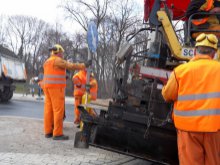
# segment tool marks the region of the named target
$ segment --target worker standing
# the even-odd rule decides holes
[[[63,57],[64,50],[62,46],[58,44],[57,44],[53,46],[55,47],[49,48],[51,56],[48,58],[44,64],[44,77],[43,81],[44,85],[45,100],[44,109],[44,125],[45,137],[48,138],[53,137],[53,140],[68,140],[68,136],[64,135],[63,132],[63,125],[64,107],[66,80],[66,69],[71,70],[76,70],[83,69],[91,64],[91,61],[89,61],[85,64],[71,63],[64,60]]]
[[[38,98],[43,99],[41,97],[43,90],[43,69],[44,68],[40,69],[40,73],[38,75]]]
[[[178,152],[180,165],[215,165],[220,164],[220,84],[220,63],[214,60],[213,59],[217,50],[217,45],[218,41],[216,35],[201,33],[196,39],[195,57],[190,62],[181,65],[174,69],[167,83],[162,90],[162,95],[167,102],[174,102],[173,118],[175,126],[177,129]]]
[[[30,90],[31,95],[32,93],[32,97],[34,97],[35,90],[34,87],[34,77],[32,77],[29,82]]]

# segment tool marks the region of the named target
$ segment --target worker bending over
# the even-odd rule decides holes
[[[72,70],[76,70],[83,69],[90,65],[92,61],[89,61],[85,64],[71,63],[64,60],[63,57],[64,50],[62,46],[58,44],[57,44],[53,46],[55,47],[49,48],[51,56],[48,58],[44,64],[44,77],[43,81],[44,85],[45,100],[44,109],[44,127],[45,137],[48,138],[53,137],[53,140],[68,140],[68,136],[63,135],[63,122],[64,110],[65,98],[66,76],[66,69]]]
[[[91,73],[90,78],[90,90],[91,100],[95,101],[97,98],[98,89],[98,85],[97,81],[94,76],[94,73]]]
[[[174,102],[173,117],[175,126],[177,129],[177,135],[179,159],[180,165],[215,165],[220,164],[220,84],[220,62],[213,60],[213,58],[217,50],[217,45],[218,41],[216,36],[212,34],[207,34],[201,33],[196,39],[195,57],[189,62],[181,65],[174,69],[167,83],[162,90],[162,95],[167,102]]]
[[[86,91],[86,81],[87,73],[86,69],[82,70],[81,70],[75,74],[72,78],[72,79],[74,86],[74,90],[73,95],[75,100],[74,107],[74,113],[75,115],[74,124],[78,125],[80,122],[80,112],[78,108],[78,107],[82,102],[82,98]],[[93,72],[90,77],[90,82],[89,87],[90,85],[90,90],[91,100],[96,100],[97,96],[98,86],[98,84],[95,78]]]

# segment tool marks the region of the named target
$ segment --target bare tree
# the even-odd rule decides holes
[[[64,5],[61,6],[67,14],[67,18],[71,18],[70,19],[75,21],[80,24],[82,28],[86,31],[87,31],[87,26],[90,19],[92,19],[96,21],[97,26],[98,28],[100,24],[105,17],[106,15],[108,6],[110,2],[110,0],[89,0],[91,1],[83,0],[65,0]]]
[[[4,45],[5,43],[6,38],[5,35],[5,16],[1,15],[0,18],[0,45]]]
[[[62,7],[66,13],[67,17],[76,22],[81,26],[84,31],[88,31],[87,30],[88,21],[92,19],[96,22],[99,34],[99,43],[97,51],[93,56],[93,60],[95,61],[95,65],[93,67],[97,79],[99,84],[99,96],[104,97],[107,95],[110,96],[111,94],[112,83],[111,83],[113,76],[114,61],[115,55],[121,45],[125,39],[126,35],[135,28],[134,24],[140,21],[137,17],[135,10],[136,5],[134,0],[117,0],[113,2],[115,3],[110,3],[110,0],[94,0],[90,1],[82,0],[66,0]]]
[[[88,26],[88,24],[89,20],[93,20],[96,22],[97,28],[98,30],[102,22],[104,22],[106,14],[107,14],[108,5],[110,4],[110,0],[97,0],[89,1],[89,2],[85,0],[66,0],[63,6],[62,7],[67,14],[67,18],[69,18],[77,22],[83,28],[86,33]],[[98,79],[98,82],[100,82],[100,76],[99,71],[101,68],[99,65],[100,62],[105,62],[103,61],[104,57],[103,54],[99,54],[102,52],[98,51],[97,50],[97,54],[94,54],[94,60],[96,61],[96,65],[94,65],[98,67],[94,67],[96,70],[96,75]]]
[[[110,17],[112,21],[113,26],[113,33],[114,39],[113,37],[116,47],[116,51],[118,51],[120,46],[121,46],[122,42],[125,38],[125,34],[126,35],[135,29],[135,25],[141,21],[141,18],[137,17],[137,12],[134,12],[138,10],[136,8],[137,4],[134,0],[119,0],[114,3],[111,11]]]
[[[32,29],[33,31],[33,36],[30,42],[30,45],[29,49],[32,50],[32,55],[33,61],[32,65],[34,66],[32,70],[33,75],[34,74],[38,74],[37,73],[40,67],[39,64],[38,60],[39,60],[41,56],[40,52],[42,45],[43,45],[46,38],[45,39],[46,34],[45,36],[48,26],[48,24],[43,21],[39,20],[39,21],[36,20],[34,28]]]
[[[113,81],[115,76],[114,71],[113,73],[115,66],[115,55],[116,53],[119,49],[126,39],[126,36],[130,33],[135,30],[137,24],[141,22],[141,18],[138,17],[137,11],[136,6],[137,8],[137,3],[133,0],[118,0],[113,3],[112,2],[111,7],[110,6],[111,11],[109,15],[107,20],[106,18],[108,28],[107,29],[106,25],[102,28],[104,32],[104,30],[108,29],[107,33],[101,36],[104,42],[108,41],[107,42],[107,47],[106,45],[102,51],[103,52],[110,52],[106,49],[111,48],[111,56],[110,54],[106,54],[105,59],[108,59],[109,63],[109,66],[103,70],[101,74],[108,82],[112,81],[111,85],[106,86],[105,88],[111,95],[113,86]],[[106,41],[106,36],[108,36],[107,39]]]
[[[17,54],[19,58],[25,61],[26,65],[26,67],[29,73],[34,74],[37,68],[37,59],[39,55],[39,50],[43,42],[46,31],[48,27],[47,23],[41,20],[36,19],[38,18],[24,16],[20,16],[16,15],[18,16],[12,16],[8,18],[7,34],[8,40],[8,44],[13,51]]]
[[[48,59],[50,55],[49,52],[49,48],[56,44],[58,44],[62,45],[65,51],[65,57],[63,58],[68,58],[68,57],[71,53],[73,49],[73,42],[69,39],[70,37],[65,33],[60,30],[62,29],[61,25],[59,25],[57,24],[55,28],[51,26],[49,26],[43,34],[42,39],[42,41],[40,45],[39,52],[40,53],[38,53],[40,57],[38,57],[39,61],[39,65],[43,65],[44,61],[46,61],[47,57]]]

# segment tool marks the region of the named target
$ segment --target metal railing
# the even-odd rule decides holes
[[[199,13],[195,13],[190,16],[188,20],[187,35],[187,40],[185,40],[189,43],[192,38],[191,35],[194,32],[211,32],[209,33],[214,32],[219,32],[220,34],[220,29],[218,30],[211,30],[207,28],[200,28],[198,25],[198,29],[194,29],[192,25],[192,20],[194,19],[198,19],[194,17],[197,16],[209,16],[213,15],[218,16],[220,17],[220,13],[213,13],[201,12],[197,12]]]

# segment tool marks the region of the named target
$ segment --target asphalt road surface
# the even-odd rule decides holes
[[[13,116],[26,117],[30,118],[43,119],[44,105],[45,104],[41,101],[27,101],[13,100],[13,99],[6,103],[0,103],[0,116]],[[66,117],[65,121],[72,122],[73,122],[74,117],[74,113],[73,112],[74,106],[66,103],[65,108]]]

